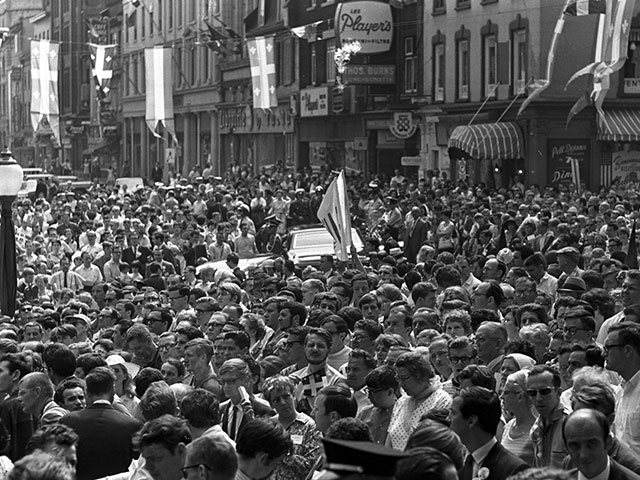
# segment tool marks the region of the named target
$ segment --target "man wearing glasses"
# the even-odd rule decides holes
[[[209,435],[198,438],[187,446],[186,455],[184,466],[181,470],[185,480],[234,480],[237,472],[238,462],[236,453],[232,445],[220,435]]]
[[[448,345],[448,357],[453,371],[450,379],[444,382],[443,388],[448,392],[453,391],[456,396],[459,391],[460,385],[458,377],[461,371],[468,365],[477,363],[477,349],[473,342],[466,336],[461,336],[450,341]]]
[[[618,373],[625,381],[623,392],[616,407],[615,424],[616,437],[629,446],[636,455],[640,454],[640,401],[640,374],[640,328],[637,324],[626,323],[612,326],[604,343],[604,352],[606,363],[606,368]]]
[[[534,444],[535,460],[535,467],[546,467],[561,468],[564,457],[568,454],[562,435],[563,424],[568,414],[560,402],[560,393],[561,377],[557,370],[543,365],[536,365],[530,371],[527,378],[526,393],[531,399],[539,415],[531,430],[531,437]]]
[[[565,343],[576,343],[585,346],[592,344],[595,331],[595,318],[591,311],[588,310],[589,307],[579,307],[571,310],[566,314],[565,319],[564,326],[562,330]]]

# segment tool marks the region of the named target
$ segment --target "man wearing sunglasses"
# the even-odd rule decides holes
[[[531,369],[527,378],[526,391],[539,414],[531,430],[531,437],[534,444],[536,467],[545,467],[562,468],[562,461],[568,453],[562,436],[562,428],[568,413],[560,403],[560,393],[561,378],[558,371],[550,367],[542,365],[536,365]]]

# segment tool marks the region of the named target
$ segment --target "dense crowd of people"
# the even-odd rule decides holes
[[[39,185],[37,198],[19,198],[15,205],[19,302],[14,316],[0,317],[0,478],[97,480],[259,479],[294,480],[323,478],[325,468],[406,479],[433,478],[468,480],[541,479],[640,480],[640,275],[634,229],[640,205],[634,186],[615,184],[594,193],[572,185],[544,188],[513,179],[508,190],[448,181],[439,171],[429,171],[424,179],[406,177],[397,169],[393,176],[347,175],[351,220],[362,236],[365,247],[346,263],[324,254],[317,265],[297,266],[286,254],[290,228],[319,222],[316,214],[335,172],[260,172],[234,168],[218,179],[209,167],[169,183],[134,189],[97,184],[87,192],[72,191],[69,185]]]

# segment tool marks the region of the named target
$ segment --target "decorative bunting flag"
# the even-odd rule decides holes
[[[336,256],[339,261],[347,261],[352,242],[351,231],[351,221],[345,176],[342,170],[338,177],[334,179],[328,188],[318,210],[317,215],[320,221],[327,229],[333,238]]]
[[[175,143],[178,144],[175,132],[173,105],[172,78],[172,51],[171,47],[157,46],[145,49],[146,104],[146,114],[145,118],[148,126],[155,137],[162,138],[156,131],[158,123],[162,123],[172,137]]]
[[[31,116],[33,130],[35,134],[41,121],[45,114],[59,146],[61,143],[59,117],[58,84],[58,60],[59,44],[44,40],[31,41],[31,71],[32,83]]]
[[[593,83],[592,90],[581,97],[572,108],[567,119],[567,125],[574,116],[591,103],[595,106],[600,117],[604,117],[603,103],[610,86],[610,75],[623,67],[627,59],[627,51],[631,27],[631,21],[637,0],[614,0],[606,3],[606,14],[602,15],[598,30],[597,45],[593,62],[577,72],[569,79],[567,86],[574,80],[586,74],[593,75]]]
[[[132,0],[123,0],[123,15],[125,19],[125,22],[128,27],[131,27],[135,25],[136,15],[136,10],[139,5],[138,1]]]
[[[253,108],[269,109],[278,105],[276,93],[276,74],[275,63],[274,40],[273,36],[267,37],[257,37],[248,39],[248,46],[251,70],[253,90]]]
[[[97,45],[89,43],[91,63],[92,63],[92,74],[96,87],[97,95],[100,100],[106,98],[110,91],[110,83],[113,73],[111,66],[115,53],[116,45]]]
[[[559,18],[556,23],[547,59],[547,65],[545,73],[545,78],[539,79],[535,79],[530,85],[530,91],[529,95],[523,102],[518,111],[518,116],[522,114],[529,104],[541,96],[544,91],[549,87],[553,72],[555,61],[555,57],[560,37],[563,31],[567,16],[594,14],[600,14],[602,11],[602,4],[608,3],[604,0],[567,0]]]

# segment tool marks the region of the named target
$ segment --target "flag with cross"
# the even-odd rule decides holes
[[[42,119],[46,116],[57,142],[61,145],[59,118],[58,84],[59,76],[59,43],[53,43],[48,40],[31,41],[31,78],[32,82],[31,109],[31,116],[32,126],[35,134]]]
[[[110,83],[113,75],[112,64],[114,57],[116,45],[98,45],[89,43],[91,64],[92,64],[92,74],[96,87],[97,95],[99,100],[106,98],[110,91]]]
[[[278,105],[276,93],[276,73],[274,43],[274,36],[267,37],[257,37],[248,39],[248,47],[250,62],[252,80],[253,104],[253,108],[269,109]]]

